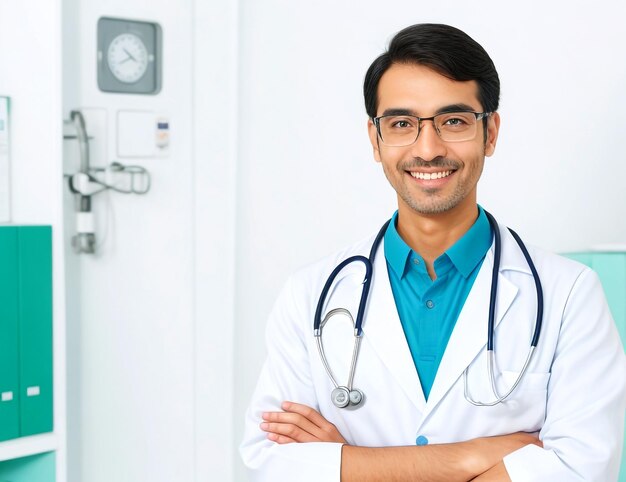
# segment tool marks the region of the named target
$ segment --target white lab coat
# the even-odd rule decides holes
[[[337,427],[349,444],[364,446],[415,445],[417,436],[424,436],[431,445],[524,431],[538,432],[544,447],[526,446],[503,459],[512,481],[615,481],[619,470],[626,403],[626,364],[624,352],[596,273],[579,263],[529,247],[543,285],[545,304],[541,338],[529,369],[509,401],[492,407],[475,407],[464,399],[463,372],[469,365],[468,379],[471,396],[483,402],[494,399],[487,377],[485,348],[494,247],[489,251],[457,321],[426,403],[394,302],[387,271],[383,246],[379,247],[363,329],[364,334],[353,386],[365,392],[366,404],[355,410],[335,408],[330,399],[332,384],[323,367],[313,338],[313,316],[321,289],[332,269],[349,255],[369,253],[373,237],[308,267],[291,277],[276,302],[267,326],[268,357],[246,416],[246,428],[240,451],[253,481],[340,481],[341,444],[330,443],[274,444],[259,427],[262,411],[278,411],[284,399],[312,406]],[[524,258],[508,230],[501,228],[502,248],[496,315],[496,353],[501,393],[514,381],[527,355],[536,315],[536,293],[532,275]],[[354,333],[347,317],[338,315],[329,321],[323,332],[325,350],[332,370],[342,385],[347,383]],[[361,263],[353,263],[338,276],[324,312],[337,307],[347,308],[356,316],[364,270]]]

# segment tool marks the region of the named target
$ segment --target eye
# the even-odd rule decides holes
[[[458,132],[467,130],[476,123],[476,119],[474,113],[462,112],[451,112],[453,113],[448,113],[437,116],[435,122],[439,129],[451,132]]]
[[[412,129],[414,126],[414,122],[410,118],[402,117],[394,117],[388,119],[389,125],[391,128],[398,129]]]
[[[446,119],[443,125],[458,126],[464,125],[468,123],[465,119],[458,117],[454,117]]]

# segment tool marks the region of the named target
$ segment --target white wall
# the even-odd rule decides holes
[[[234,228],[237,91],[237,2],[221,1],[147,2],[118,0],[104,4],[90,0],[64,0],[64,112],[79,107],[104,118],[104,129],[90,129],[93,164],[111,163],[115,155],[115,112],[119,109],[146,109],[168,113],[171,126],[171,145],[169,158],[137,160],[152,173],[152,189],[147,196],[100,195],[94,198],[98,243],[103,243],[95,256],[68,254],[68,280],[73,295],[68,308],[69,326],[69,481],[180,481],[233,480],[235,436],[233,432]],[[157,96],[104,94],[97,89],[95,63],[97,18],[103,15],[159,22],[163,30],[164,62],[163,88]],[[66,142],[66,171],[77,169],[76,143]],[[66,217],[73,220],[71,196],[66,196]],[[71,237],[71,221],[66,234]]]
[[[59,480],[65,479],[66,461],[66,448],[65,343],[65,299],[63,235],[62,184],[61,170],[62,158],[61,71],[61,6],[59,0],[39,0],[32,2],[14,2],[2,0],[0,4],[0,95],[11,97],[11,186],[12,224],[44,224],[53,226],[53,292],[54,338],[53,346],[54,382],[54,424],[57,476]],[[8,441],[3,446],[14,442]]]
[[[355,3],[324,0],[313,2],[291,2],[283,0],[241,0],[239,144],[236,273],[236,433],[241,436],[243,414],[264,357],[263,335],[268,311],[289,272],[373,231],[394,211],[395,196],[371,154],[365,127],[366,121],[361,92],[365,70],[397,30],[416,22],[441,22],[459,26],[483,45],[495,61],[502,83],[501,110],[502,130],[496,155],[487,161],[478,200],[498,218],[517,230],[526,241],[556,251],[583,249],[599,243],[626,242],[626,160],[621,146],[622,114],[626,109],[626,76],[624,22],[626,12],[622,2],[530,1],[510,5],[494,0],[479,2],[420,2],[400,0],[385,4],[372,0]],[[235,480],[245,480],[240,465]]]
[[[234,481],[235,452],[239,437],[233,430],[234,420],[234,388],[236,381],[233,361],[235,313],[235,293],[234,286],[236,177],[237,157],[238,3],[227,0],[208,2],[204,0],[194,0],[194,7],[194,148],[194,256],[195,276],[195,409],[196,481]]]
[[[64,4],[64,112],[67,119],[70,109],[97,109],[103,117],[103,128],[95,129],[88,119],[88,131],[92,138],[92,165],[102,166],[116,160],[116,113],[122,108],[166,113],[171,127],[170,157],[155,159],[118,159],[122,163],[144,165],[152,175],[152,189],[145,197],[113,193],[101,194],[93,198],[99,247],[97,256],[68,254],[68,265],[75,270],[68,273],[72,296],[68,304],[80,307],[69,321],[69,356],[71,360],[69,382],[69,481],[193,480],[195,471],[194,368],[193,172],[192,73],[192,1],[129,2],[122,0],[105,2],[67,0]],[[102,15],[158,22],[162,26],[164,67],[161,93],[155,96],[109,94],[99,91],[96,78],[97,22]],[[71,157],[77,145],[66,141],[66,154]],[[73,215],[67,211],[68,227],[73,227]],[[66,172],[73,167],[66,161]]]

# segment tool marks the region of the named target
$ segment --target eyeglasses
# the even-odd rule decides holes
[[[478,121],[491,115],[493,112],[485,112],[481,113],[466,111],[464,112],[448,112],[429,117],[420,117],[409,115],[385,115],[374,118],[373,121],[377,129],[378,134],[383,144],[393,147],[398,147],[411,145],[416,141],[421,131],[421,125],[423,121],[432,121],[438,135],[444,142],[459,142],[472,140],[476,137]]]

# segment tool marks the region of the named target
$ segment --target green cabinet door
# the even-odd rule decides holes
[[[20,435],[24,436],[53,431],[53,409],[52,308],[52,232],[50,226],[23,226],[18,229],[18,264],[19,318],[20,342],[19,346],[20,362]]]
[[[0,227],[0,441],[11,439],[19,436],[19,363],[18,342],[19,338],[18,325],[18,291],[17,283],[18,275],[17,252],[17,227]]]

